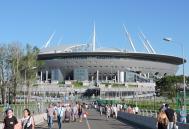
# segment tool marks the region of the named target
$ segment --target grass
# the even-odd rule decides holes
[[[112,85],[113,88],[120,87],[125,87],[125,84],[112,83],[101,83],[105,85],[105,87],[109,87],[107,86]]]
[[[75,89],[76,88],[82,88],[83,86],[83,82],[82,82],[77,81],[73,83]]]
[[[154,105],[155,107],[155,110],[159,110],[163,103],[168,103],[170,107],[177,111],[181,108],[179,107],[178,107],[176,102],[172,102],[171,100],[162,101],[161,99],[161,101],[157,100],[155,101],[155,105],[154,104],[154,100],[142,100],[138,101],[131,100],[127,101],[127,105],[134,106],[135,106],[137,102],[137,105],[139,108],[140,109],[154,110]],[[189,109],[189,105],[187,105],[187,109]],[[189,113],[189,110],[188,111]]]

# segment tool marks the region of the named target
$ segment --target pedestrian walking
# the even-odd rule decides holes
[[[32,116],[31,117],[31,113],[30,110],[26,108],[25,110],[24,108],[23,114],[23,118],[21,120],[22,129],[34,129],[35,127],[34,120]]]
[[[113,105],[112,109],[113,111],[114,116],[117,120],[117,116],[118,112],[117,106]]]
[[[82,122],[82,115],[83,111],[82,106],[80,103],[78,109],[79,122]]]
[[[111,110],[109,106],[107,104],[106,109],[106,120],[108,120],[110,118]]]
[[[59,103],[57,109],[57,120],[59,129],[62,129],[62,124],[63,118],[65,111],[65,110],[62,104]]]
[[[173,129],[174,126],[175,114],[174,110],[170,108],[168,104],[165,104],[165,112],[169,121],[168,124],[167,129]]]
[[[100,109],[100,116],[102,116],[103,108],[100,104],[99,111]]]
[[[180,114],[180,122],[182,123],[186,123],[187,112],[186,111],[184,107],[185,106],[182,106],[179,114]]]
[[[139,110],[138,106],[136,104],[135,109],[135,114],[138,114]]]
[[[54,108],[51,103],[50,105],[49,103],[49,107],[47,109],[47,118],[48,128],[51,129],[52,129],[53,125],[53,119],[55,112]]]
[[[157,117],[157,122],[156,127],[159,129],[167,129],[168,121],[167,115],[166,114],[164,110],[163,111],[163,107],[162,107],[159,112],[158,116]]]
[[[78,108],[77,102],[72,108],[72,120],[75,121],[77,120]]]
[[[3,125],[3,129],[14,129],[15,125],[18,123],[17,119],[13,114],[13,109],[9,108],[4,112],[6,113],[6,117],[4,118]]]

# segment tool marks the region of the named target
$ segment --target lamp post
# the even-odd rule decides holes
[[[181,44],[175,43],[177,44],[181,47],[182,55],[182,56],[183,70],[182,68],[183,72],[183,87],[184,97],[183,95],[184,99],[184,107],[186,111],[186,87],[185,74],[185,69],[184,62],[185,64],[184,53],[184,47],[182,43]],[[164,41],[169,42],[173,42],[172,38],[168,37],[167,37],[163,39]]]
[[[154,112],[155,110],[155,105],[156,93],[155,92],[153,93],[154,99]]]

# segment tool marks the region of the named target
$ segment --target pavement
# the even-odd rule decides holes
[[[109,118],[107,121],[105,115],[101,116],[100,116],[99,112],[98,112],[94,109],[92,109],[88,111],[89,113],[88,117],[87,117],[89,125],[88,127],[87,121],[84,117],[83,120],[80,124],[79,120],[78,122],[63,123],[63,129],[141,129],[143,128],[133,125],[132,125],[128,123],[114,119],[115,118]],[[36,126],[35,129],[48,129],[47,123],[46,122]],[[56,121],[55,120],[53,129],[58,129],[58,126]]]

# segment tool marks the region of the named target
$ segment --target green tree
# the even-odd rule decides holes
[[[10,89],[11,87],[11,91],[14,101],[15,102],[16,102],[16,98],[18,86],[21,85],[21,75],[20,77],[21,70],[19,66],[21,65],[21,61],[23,54],[21,47],[21,44],[17,43],[10,43],[8,46],[8,50],[10,62],[11,62],[10,64],[11,76],[10,81],[11,85]],[[10,97],[10,94],[9,95]]]
[[[183,89],[183,76],[166,76],[162,78],[156,82],[156,91],[158,91],[162,97],[163,96],[168,97],[170,100],[171,98],[173,102],[174,100],[174,99],[176,96],[178,91]]]
[[[9,57],[7,51],[7,45],[3,44],[1,44],[0,47],[0,87],[1,93],[2,103],[5,103],[6,97],[6,92],[7,86],[9,82],[10,78],[10,63],[8,57]]]
[[[36,83],[36,76],[37,70],[43,63],[41,61],[37,61],[37,56],[39,52],[39,49],[36,47],[32,47],[31,45],[27,44],[26,47],[25,51],[25,55],[23,57],[22,62],[20,68],[21,66],[23,70],[22,74],[22,78],[24,78],[26,87],[27,89],[27,98],[26,102],[28,105],[29,101],[31,95],[31,91],[32,85]]]

